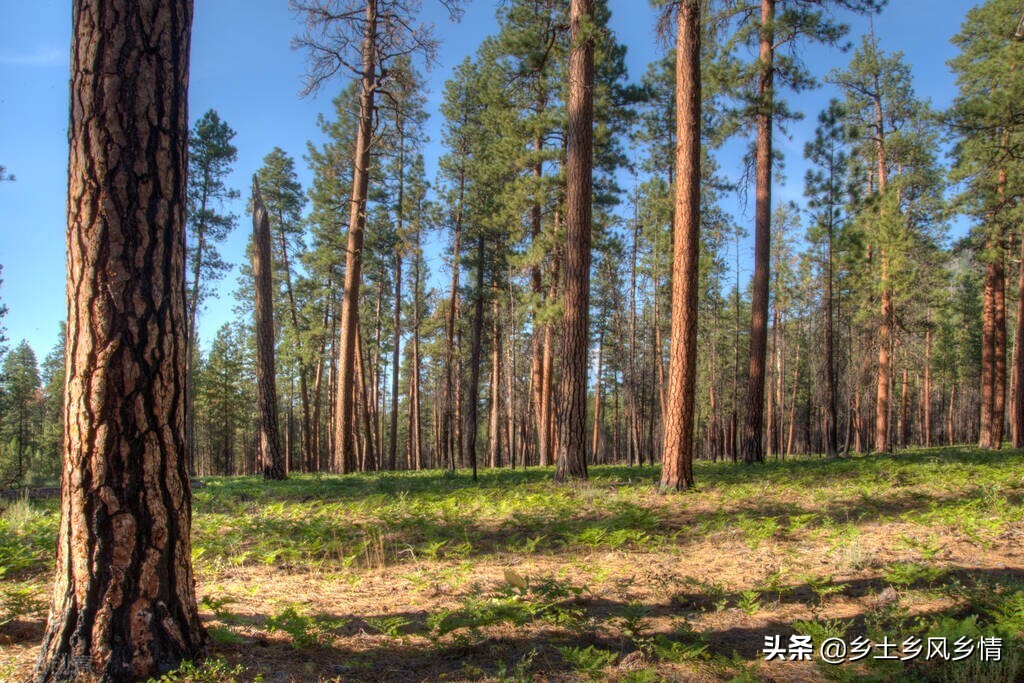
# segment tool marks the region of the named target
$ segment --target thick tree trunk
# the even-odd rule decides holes
[[[197,612],[190,543],[191,498],[186,459],[186,320],[184,245],[188,119],[187,90],[192,3],[188,0],[110,0],[88,3],[77,0],[72,4],[71,108],[68,201],[68,308],[61,515],[53,592],[48,621],[33,678],[38,682],[81,680],[112,682],[156,677],[203,653],[203,631]]]
[[[275,335],[273,315],[273,287],[271,273],[270,234],[268,217],[255,174],[253,180],[253,224],[254,228],[252,265],[255,284],[255,333],[257,345],[256,367],[258,407],[260,418],[260,447],[264,458],[263,467],[264,479],[286,479],[285,461],[280,450],[280,437],[278,425],[275,354]]]
[[[663,416],[665,440],[662,472],[660,490],[682,490],[693,486],[694,408],[697,370],[698,284],[700,239],[700,202],[701,92],[700,69],[700,0],[684,0],[677,9],[676,82],[676,186],[675,190],[670,358],[667,405]]]
[[[744,461],[748,463],[763,462],[763,413],[769,291],[770,233],[771,225],[772,134],[774,97],[773,88],[774,65],[773,58],[775,0],[762,0],[759,60],[761,70],[758,87],[756,162],[755,231],[754,273],[752,283],[750,349],[743,450]]]
[[[586,451],[586,403],[589,338],[589,277],[591,253],[592,169],[593,162],[594,0],[570,0],[570,50],[568,70],[566,194],[566,234],[563,327],[561,331],[563,364],[559,386],[559,416],[557,457],[555,481],[587,478]]]
[[[366,204],[369,174],[370,152],[374,114],[374,96],[376,84],[376,60],[377,0],[367,0],[361,50],[362,63],[359,102],[359,118],[353,164],[353,176],[344,287],[341,311],[341,326],[338,359],[338,404],[336,421],[335,468],[348,474],[356,469],[355,412],[353,387],[355,371],[356,337],[357,331],[363,243],[366,217]]]

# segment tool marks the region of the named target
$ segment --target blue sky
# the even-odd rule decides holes
[[[66,0],[8,1],[0,5],[0,161],[18,180],[0,184],[0,264],[4,265],[0,298],[10,309],[3,323],[12,344],[26,338],[41,359],[53,345],[65,313],[65,217],[70,26],[70,9]],[[299,98],[305,55],[290,49],[290,40],[300,27],[286,0],[195,0],[191,64],[190,117],[194,120],[213,107],[237,132],[238,161],[229,184],[244,191],[265,154],[277,145],[296,158],[302,185],[308,186],[312,177],[302,159],[308,141],[322,141],[316,122],[318,113],[330,114],[332,97],[345,85],[340,81],[328,85],[317,97]],[[950,0],[890,0],[888,8],[873,22],[883,50],[902,50],[912,67],[917,92],[940,108],[949,105],[956,88],[945,62],[956,52],[949,42],[973,2]],[[451,24],[438,0],[423,0],[425,19],[434,22],[441,44],[437,64],[428,72],[430,120],[425,155],[431,177],[441,152],[439,105],[444,82],[455,65],[474,52],[482,39],[496,30],[494,1],[469,1],[461,24]],[[812,134],[816,114],[836,91],[827,86],[789,99],[794,109],[805,113],[805,120],[789,126],[789,137],[776,135],[776,146],[786,157],[785,179],[776,180],[774,201],[803,200],[803,144]],[[645,0],[611,0],[613,31],[628,48],[627,63],[631,78],[638,80],[649,62],[659,57],[664,48],[654,36],[655,13]],[[219,298],[210,301],[200,320],[200,335],[208,340],[219,325],[231,318],[236,275],[233,271],[222,281]],[[231,210],[239,216],[239,227],[222,248],[222,256],[235,265],[243,259],[248,225],[241,199]],[[822,48],[809,48],[802,54],[818,77],[846,63],[847,55]],[[869,25],[865,18],[847,17],[854,43]],[[749,228],[753,209],[737,203],[733,208],[739,222]],[[720,159],[724,172],[735,177],[741,171],[732,154]],[[748,262],[752,244],[741,245],[741,262]],[[430,264],[436,273],[441,267],[435,255]],[[442,238],[435,233],[430,239],[439,245]]]

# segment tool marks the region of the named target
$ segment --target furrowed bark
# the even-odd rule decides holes
[[[33,679],[39,683],[64,680],[123,681],[156,677],[203,653],[203,631],[197,613],[190,547],[191,499],[186,461],[186,309],[184,245],[188,119],[187,94],[192,3],[187,0],[110,0],[87,3],[76,0],[72,5],[73,28],[67,242],[69,271],[61,515],[52,603]]]

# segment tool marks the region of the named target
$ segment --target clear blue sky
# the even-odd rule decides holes
[[[13,345],[26,338],[41,359],[55,343],[59,322],[65,318],[65,220],[70,23],[70,9],[66,0],[7,1],[0,4],[0,161],[17,182],[0,184],[0,264],[4,265],[0,298],[10,309],[3,323]],[[339,80],[312,99],[298,97],[305,56],[289,48],[298,25],[285,0],[196,0],[192,43],[190,115],[193,120],[212,107],[237,131],[238,160],[230,184],[244,191],[265,154],[277,145],[296,158],[304,188],[312,178],[302,159],[308,140],[322,141],[315,123],[318,112],[330,113],[330,100],[343,85]],[[956,87],[945,63],[955,52],[949,42],[974,2],[951,0],[890,0],[888,8],[873,21],[883,49],[903,51],[912,67],[917,91],[939,108],[949,105]],[[496,30],[494,1],[469,1],[462,24],[452,25],[437,0],[423,0],[426,19],[434,21],[441,44],[438,63],[428,73],[431,141],[425,151],[430,176],[441,151],[439,106],[443,85],[455,65],[474,52],[482,38]],[[804,167],[801,150],[813,131],[816,114],[835,92],[828,86],[789,99],[794,109],[805,112],[805,121],[791,125],[788,138],[776,135],[776,144],[786,157],[785,179],[776,182],[775,201],[802,200]],[[627,48],[630,77],[637,80],[664,48],[654,37],[655,14],[645,0],[611,0],[613,29]],[[210,302],[200,320],[200,333],[206,340],[232,313],[235,271],[223,280],[219,299]],[[241,199],[232,211],[240,216],[239,228],[222,248],[222,255],[235,265],[243,259],[248,225]],[[847,55],[814,47],[803,54],[817,77],[845,63]],[[854,43],[867,28],[867,19],[848,17]],[[721,158],[723,172],[736,177],[740,171],[731,154]],[[737,220],[750,227],[752,208],[736,205]],[[740,257],[748,261],[752,245],[743,245]]]

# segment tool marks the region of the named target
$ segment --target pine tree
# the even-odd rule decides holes
[[[189,135],[189,165],[186,222],[186,254],[188,261],[186,277],[188,292],[186,342],[188,346],[186,355],[189,402],[194,394],[190,386],[194,380],[193,362],[198,349],[198,313],[216,281],[221,279],[230,266],[222,260],[217,245],[225,240],[235,226],[236,216],[222,211],[224,203],[239,197],[237,190],[229,189],[225,182],[237,157],[237,150],[231,141],[236,134],[211,108],[195,123]],[[186,417],[189,468],[195,457],[193,415],[193,406],[189,405]]]
[[[258,178],[254,174],[252,190],[253,232],[252,268],[255,294],[254,300],[256,351],[257,401],[260,421],[259,452],[262,458],[264,479],[281,480],[287,478],[287,461],[281,451],[276,380],[276,340],[273,305],[273,265],[268,210],[262,198]]]
[[[677,8],[676,67],[676,125],[675,196],[673,234],[674,238],[672,276],[672,323],[668,393],[665,417],[665,448],[660,486],[662,490],[682,490],[693,486],[694,409],[697,368],[698,277],[700,248],[701,110],[701,4],[699,0],[685,0]]]
[[[985,235],[982,259],[985,263],[985,284],[981,424],[980,446],[999,448],[1002,440],[1005,375],[1005,249],[1014,229],[1021,221],[1020,180],[1024,175],[1024,167],[1014,149],[1024,137],[1024,77],[1019,68],[1024,50],[1024,44],[1010,36],[1020,17],[1020,4],[1004,0],[991,0],[968,11],[962,30],[952,41],[960,48],[960,54],[950,61],[960,89],[949,116],[958,137],[954,175],[967,186],[960,200],[960,210],[971,215],[981,223]],[[1024,445],[1024,389],[1021,370],[1024,339],[1024,268],[1019,279],[1014,353],[1011,406],[1012,437],[1015,448]]]
[[[807,172],[805,182],[809,207],[812,212],[814,222],[809,232],[809,239],[820,251],[819,261],[824,285],[823,318],[824,387],[825,397],[825,451],[829,458],[837,457],[839,451],[838,434],[838,384],[835,350],[835,297],[834,293],[837,241],[844,217],[842,211],[850,192],[846,185],[846,170],[848,162],[844,126],[843,111],[838,101],[832,99],[828,108],[820,113],[814,140],[806,144],[804,154],[816,167]]]
[[[740,23],[731,44],[736,46],[751,42],[757,44],[757,57],[747,69],[737,68],[737,84],[751,84],[741,99],[743,116],[753,118],[756,126],[755,167],[754,271],[752,281],[750,344],[742,450],[744,461],[750,463],[763,461],[763,421],[765,370],[767,343],[773,149],[772,139],[774,127],[792,115],[776,93],[783,85],[798,93],[814,85],[814,79],[795,54],[799,41],[810,41],[836,47],[848,28],[832,16],[833,9],[840,8],[861,13],[877,12],[886,0],[838,0],[810,5],[796,0],[761,0],[759,16],[751,7],[739,5],[727,8]],[[785,45],[793,49],[788,55],[781,50]]]
[[[265,204],[271,232],[271,252],[275,285],[273,292],[275,315],[284,334],[279,356],[278,371],[288,367],[296,367],[299,382],[301,467],[305,468],[312,460],[312,424],[309,379],[311,361],[305,345],[308,325],[301,315],[302,303],[296,282],[298,276],[296,268],[301,261],[305,250],[302,215],[305,199],[296,174],[294,160],[279,148],[275,148],[263,158],[263,165],[257,172],[261,195]],[[287,448],[286,456],[291,463],[294,454]],[[291,420],[285,430],[290,436]],[[288,414],[292,412],[289,405]]]
[[[903,285],[916,262],[923,264],[925,260],[922,254],[911,255],[915,241],[932,239],[925,233],[937,223],[936,195],[942,187],[931,151],[936,145],[927,105],[915,97],[909,68],[900,52],[887,54],[879,48],[873,35],[867,35],[852,56],[848,67],[829,76],[846,94],[845,109],[855,147],[854,159],[866,190],[857,211],[856,222],[864,244],[863,262],[869,271],[858,289],[871,297],[878,312],[876,328],[870,336],[877,343],[877,364],[872,443],[877,452],[887,452],[892,444],[890,388],[892,381],[892,356],[897,298],[912,289]]]
[[[5,356],[0,373],[0,452],[4,456],[0,462],[0,489],[23,483],[32,463],[31,459],[37,448],[39,435],[41,429],[39,396],[40,378],[35,354],[27,342],[23,340]]]
[[[559,384],[559,428],[555,480],[587,479],[585,426],[589,337],[589,290],[591,250],[594,145],[593,140],[594,103],[593,98],[594,70],[594,0],[572,0],[570,4],[570,47],[568,69],[566,195],[566,238],[562,333],[562,372]]]
[[[355,435],[355,395],[354,387],[359,298],[362,279],[362,253],[366,223],[370,165],[376,91],[386,88],[391,58],[417,53],[430,57],[437,47],[428,26],[415,25],[414,16],[418,3],[406,0],[292,0],[292,8],[306,16],[305,32],[293,42],[308,52],[310,61],[306,93],[313,92],[340,71],[355,72],[360,82],[358,127],[353,155],[353,170],[343,298],[340,314],[340,333],[338,359],[337,413],[335,421],[335,468],[351,473],[356,467],[357,459]],[[457,10],[457,2],[450,0],[450,7]]]
[[[192,14],[190,1],[106,0],[92,3],[73,2],[69,187],[68,192],[68,353],[60,532],[52,604],[34,676],[35,681],[144,679],[161,675],[203,653],[204,634],[197,610],[190,544],[191,506],[185,442],[186,380],[185,244],[188,52]],[[113,24],[103,18],[119,16]]]

